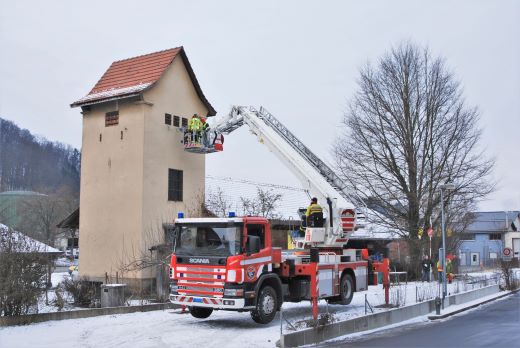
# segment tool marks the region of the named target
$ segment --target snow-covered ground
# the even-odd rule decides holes
[[[279,314],[269,325],[259,325],[252,321],[248,313],[216,311],[207,319],[202,320],[193,318],[188,314],[181,314],[180,309],[151,312],[104,316],[90,318],[47,322],[25,326],[0,328],[0,347],[19,347],[21,342],[26,346],[49,347],[112,347],[116,346],[151,347],[273,347],[280,336],[280,323]],[[384,289],[380,286],[369,287],[369,291],[356,293],[350,306],[327,305],[325,301],[320,301],[319,308],[320,313],[334,313],[334,317],[339,320],[365,315],[365,296],[376,312],[386,309],[375,307],[384,303]],[[410,282],[406,284],[391,286],[390,299],[394,304],[398,299],[402,305],[414,304],[416,300],[416,295],[431,296],[435,297],[438,290],[438,283]],[[287,303],[283,305],[283,316],[294,324],[304,319],[311,319],[311,307],[309,302]],[[449,285],[449,292],[453,293],[478,287],[479,284],[466,284],[454,283]],[[282,326],[285,333],[291,329],[285,321]]]

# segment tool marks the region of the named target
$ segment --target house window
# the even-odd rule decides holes
[[[475,240],[475,234],[467,233],[462,233],[461,236],[461,240],[471,241]]]
[[[183,201],[183,171],[179,170],[169,169],[168,176],[168,201]]]
[[[105,125],[106,127],[111,126],[118,125],[119,121],[119,112],[117,111],[110,111],[112,112],[107,112],[105,116]]]
[[[165,124],[170,125],[172,124],[172,115],[167,113],[165,113]]]
[[[180,127],[180,117],[175,115],[173,117],[173,126],[178,127]]]
[[[182,118],[182,127],[187,127],[188,125],[188,119],[186,118]]]
[[[493,234],[489,234],[489,240],[501,240],[501,234],[499,233],[491,233]]]

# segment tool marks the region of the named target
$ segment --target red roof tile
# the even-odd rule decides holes
[[[101,78],[87,95],[79,100],[71,104],[71,107],[82,106],[125,97],[136,95],[149,88],[160,78],[167,68],[177,56],[181,56],[194,86],[201,100],[209,110],[209,115],[212,116],[217,113],[204,96],[182,46],[179,47],[153,53],[113,62]]]

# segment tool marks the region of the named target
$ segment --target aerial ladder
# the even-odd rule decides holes
[[[230,113],[213,125],[211,130],[210,143],[213,144],[215,139],[222,138],[222,134],[227,135],[244,125],[248,126],[251,133],[257,136],[258,140],[279,158],[300,181],[304,189],[311,195],[317,198],[324,210],[325,223],[323,227],[307,227],[304,238],[297,240],[297,248],[306,245],[318,247],[340,247],[346,244],[349,236],[355,229],[363,227],[366,222],[366,207],[361,199],[356,195],[349,191],[341,179],[324,161],[317,156],[306,146],[284,125],[263,107],[258,110],[254,107],[234,106]],[[190,144],[185,144],[185,150],[190,152],[203,153],[217,152],[213,146],[194,146]]]

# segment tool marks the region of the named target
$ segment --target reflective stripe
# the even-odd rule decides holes
[[[260,263],[270,262],[272,259],[271,255],[267,257],[255,258],[254,259],[242,260],[240,262],[241,265],[246,265]]]
[[[308,216],[315,213],[322,213],[323,211],[322,207],[320,205],[316,204],[311,204],[307,209],[306,214],[304,215]]]

